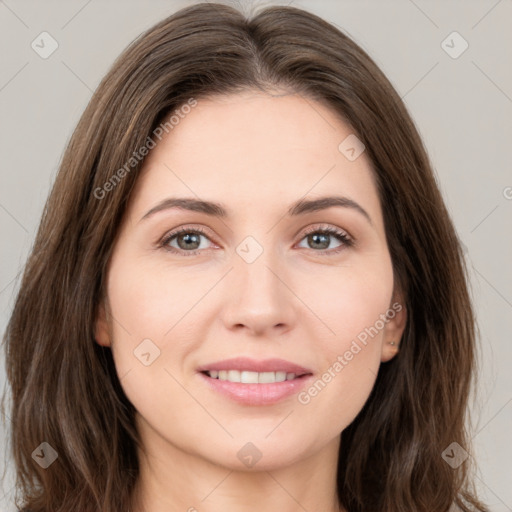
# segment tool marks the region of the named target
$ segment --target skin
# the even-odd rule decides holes
[[[343,355],[362,331],[372,325],[396,303],[404,304],[395,286],[380,203],[367,153],[350,162],[337,147],[353,131],[327,107],[298,95],[248,91],[234,95],[202,99],[149,153],[125,215],[109,265],[106,303],[100,307],[96,325],[96,342],[111,348],[123,389],[137,410],[137,423],[146,453],[140,452],[141,473],[135,495],[137,512],[275,510],[286,512],[309,510],[338,511],[336,473],[341,434],[362,408],[372,390],[380,364],[394,357],[407,320],[405,306],[378,332],[308,404],[301,404],[295,395],[268,406],[243,406],[209,389],[196,372],[197,366],[232,357],[282,358],[309,368],[317,379]],[[222,202],[231,214],[227,220],[178,209],[161,211],[141,221],[149,209],[170,196]],[[312,199],[327,195],[343,195],[359,203],[371,216],[371,224],[358,211],[338,206],[292,219],[284,215],[291,204],[302,198]],[[182,226],[205,230],[200,239],[199,254],[187,257],[187,245],[176,238],[169,245],[183,254],[173,254],[156,245],[163,236]],[[357,242],[327,257],[344,243],[330,235],[320,247],[303,234],[307,227],[340,227]],[[147,338],[160,349],[160,355],[147,367],[134,356],[134,350]],[[248,264],[235,250],[248,235],[262,247],[264,253]],[[251,441],[263,455],[254,466],[248,467],[237,458],[237,451]]]

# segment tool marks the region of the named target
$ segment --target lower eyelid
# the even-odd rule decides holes
[[[195,251],[204,251],[209,249],[196,249],[188,251],[170,246],[170,242],[174,240],[179,236],[183,234],[189,233],[193,233],[199,236],[208,240],[212,244],[216,245],[209,235],[203,232],[197,229],[188,229],[180,230],[176,232],[164,236],[158,244],[158,247],[160,247],[171,252],[176,252],[192,254]]]

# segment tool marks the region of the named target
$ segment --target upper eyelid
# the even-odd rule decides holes
[[[340,231],[353,240],[353,236],[345,229],[331,224],[323,223],[319,224],[314,224],[303,229],[303,230],[298,232],[303,234],[303,235],[307,234],[311,232],[326,230],[331,230]]]
[[[211,239],[216,237],[210,235],[211,230],[202,226],[187,225],[181,226],[170,230],[165,233],[160,239],[162,241],[168,240],[175,237],[183,232],[198,232],[199,234]]]
[[[215,236],[210,234],[212,230],[204,226],[191,224],[177,227],[167,232],[159,239],[160,243],[163,243],[172,239],[182,232],[194,231],[198,231],[199,234],[209,238],[212,242],[217,244],[215,241]],[[315,223],[309,226],[300,229],[294,237],[295,239],[301,232],[302,234],[301,239],[312,231],[321,231],[325,229],[331,229],[343,232],[349,239],[355,242],[355,239],[350,232],[345,229],[335,225],[323,222],[324,223]]]

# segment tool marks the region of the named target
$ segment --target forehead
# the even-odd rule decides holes
[[[304,196],[339,193],[365,203],[365,209],[373,211],[373,216],[379,216],[379,204],[371,165],[364,152],[354,160],[350,161],[340,149],[340,144],[353,134],[353,130],[334,112],[326,106],[297,94],[283,94],[274,96],[257,91],[247,91],[238,94],[203,98],[169,130],[149,153],[144,163],[132,201],[132,209],[140,210],[156,200],[172,195],[214,200],[229,205],[264,204],[270,209],[275,204],[290,204]]]

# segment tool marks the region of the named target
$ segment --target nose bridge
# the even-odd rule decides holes
[[[286,285],[286,273],[282,262],[278,261],[277,252],[270,247],[265,247],[253,237],[247,237],[236,247],[233,262],[233,269],[230,273],[229,284],[229,295],[226,320],[232,326],[242,324],[254,331],[260,331],[277,326],[289,325],[292,321],[293,303],[293,295]],[[265,237],[268,244],[271,237]]]

